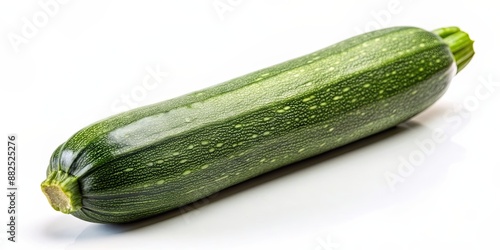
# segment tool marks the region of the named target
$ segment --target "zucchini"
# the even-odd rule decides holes
[[[444,28],[431,32],[413,27],[393,27],[363,34],[295,59],[245,75],[209,88],[166,101],[125,112],[100,121],[80,130],[56,149],[52,156],[41,189],[54,209],[90,222],[107,223],[124,223],[152,216],[190,203],[228,187],[285,165],[316,155],[392,127],[414,116],[434,103],[445,91],[450,81],[471,59],[474,53],[471,38],[457,27]]]

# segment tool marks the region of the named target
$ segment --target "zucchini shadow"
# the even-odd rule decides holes
[[[415,151],[417,147],[414,143],[416,138],[429,138],[435,129],[421,125],[413,120],[398,125],[378,133],[324,153],[274,170],[225,189],[207,197],[182,207],[168,211],[162,214],[134,222],[122,224],[93,224],[84,229],[75,239],[75,244],[106,238],[111,235],[120,234],[126,234],[143,229],[155,224],[164,223],[171,219],[177,219],[182,216],[190,219],[197,216],[197,210],[269,182],[286,176],[290,176],[315,166],[319,167],[324,171],[323,165],[327,162],[328,168],[358,168],[354,171],[362,172],[370,168],[379,176],[369,176],[364,178],[376,179],[385,183],[384,174],[388,169],[396,170],[398,155],[393,152],[395,148],[404,148],[398,151],[400,155],[408,155],[408,149]],[[334,209],[329,215],[332,221],[348,220],[378,209],[423,196],[428,196],[436,186],[443,182],[451,165],[461,159],[464,153],[462,148],[452,142],[449,135],[443,145],[438,145],[433,155],[429,156],[429,164],[423,164],[425,168],[419,169],[416,174],[398,188],[398,193],[391,192],[389,186],[377,187],[379,194],[374,193],[358,179],[352,177],[352,183],[347,184],[346,190],[360,185],[355,191],[363,197],[357,197],[355,202],[347,201],[340,204],[341,208]],[[371,163],[366,163],[365,152],[372,152],[369,158],[378,157],[378,154],[382,154],[383,162],[390,167],[374,168]],[[443,107],[439,106],[419,118],[425,123],[435,120],[435,116],[443,114]],[[392,149],[374,150],[370,147],[378,148],[385,143],[391,144]],[[352,154],[357,158],[348,157],[348,164],[337,159]],[[311,213],[311,220],[316,220],[315,214]],[[351,211],[346,218],[345,211]],[[400,141],[404,142],[405,146],[401,147]],[[451,155],[454,157],[438,157]],[[363,154],[359,158],[358,152]],[[390,158],[389,163],[385,158]],[[360,166],[362,164],[371,166]],[[58,233],[53,232],[52,236]],[[328,161],[332,161],[331,165]]]

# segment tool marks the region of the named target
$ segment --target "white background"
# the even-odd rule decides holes
[[[61,0],[47,10],[38,1],[1,1],[0,6],[0,78],[1,134],[18,133],[18,183],[19,187],[17,243],[6,242],[7,200],[4,194],[0,200],[0,249],[7,249],[300,249],[323,250],[380,249],[408,250],[427,249],[500,249],[500,196],[500,165],[498,146],[500,121],[498,117],[500,76],[498,69],[499,43],[499,10],[493,1],[480,0],[444,1],[379,0],[351,1],[254,1],[238,0],[158,1]],[[456,25],[468,32],[475,41],[476,57],[454,80],[445,96],[424,113],[395,129],[326,154],[282,169],[220,193],[209,204],[195,203],[191,212],[179,211],[138,223],[122,226],[92,224],[52,210],[39,188],[52,151],[76,131],[88,124],[135,105],[145,105],[190,92],[318,49],[374,28],[401,25],[417,26],[430,30],[444,26]],[[6,190],[6,163],[0,172],[0,187]],[[444,139],[432,135],[444,131]]]

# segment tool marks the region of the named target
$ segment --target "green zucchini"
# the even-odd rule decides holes
[[[41,189],[54,209],[87,221],[103,223],[123,223],[155,215],[190,203],[233,185],[280,167],[330,150],[397,125],[424,110],[442,96],[453,76],[469,62],[474,54],[472,41],[466,33],[455,27],[445,28],[431,32],[412,27],[393,27],[363,34],[295,59],[245,75],[209,88],[166,101],[125,112],[97,122],[79,131],[56,149],[52,156]]]

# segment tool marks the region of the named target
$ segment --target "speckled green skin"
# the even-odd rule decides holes
[[[105,223],[121,223],[148,217],[192,202],[235,184],[288,164],[313,156],[397,125],[427,108],[443,94],[456,70],[452,53],[443,40],[431,32],[411,27],[399,27],[385,29],[357,36],[308,55],[266,68],[200,91],[152,105],[122,113],[96,123],[79,131],[54,151],[46,176],[75,176],[78,181],[81,195],[81,207],[76,207],[70,213],[83,220]]]

